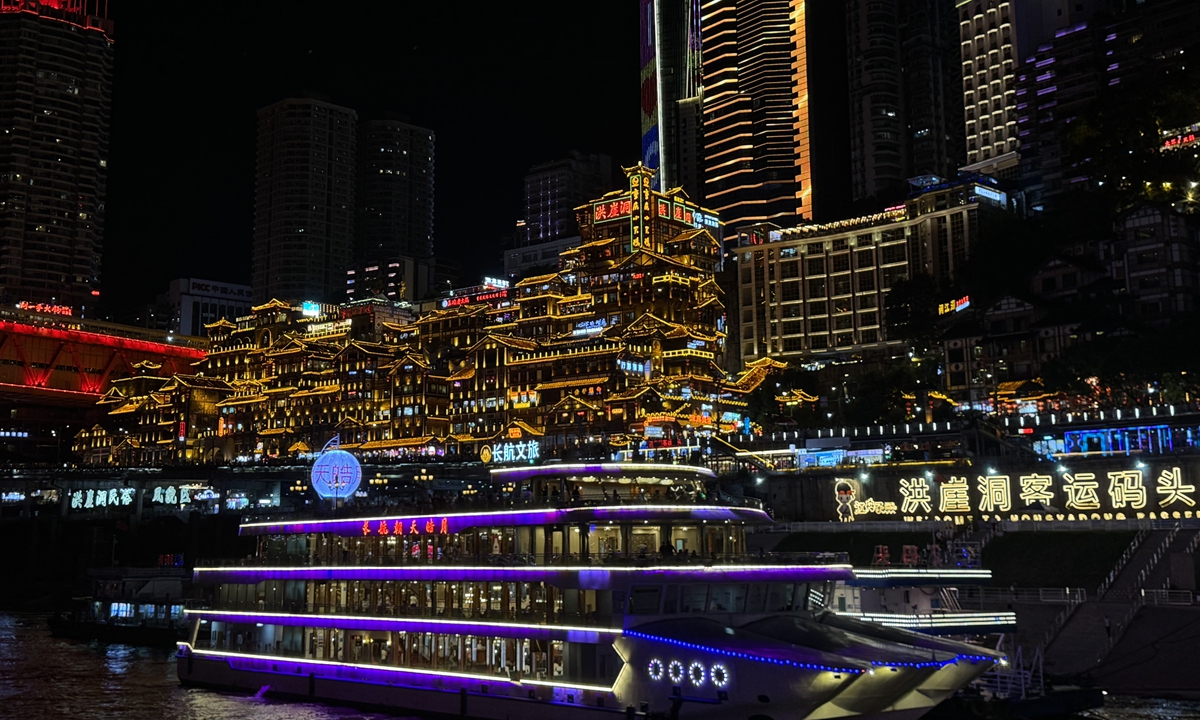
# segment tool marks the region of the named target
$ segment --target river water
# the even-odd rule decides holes
[[[278,701],[265,698],[181,687],[177,681],[173,654],[168,650],[51,639],[42,616],[0,614],[0,718],[31,720],[51,719],[128,720],[395,720],[405,716],[369,713],[342,707]],[[1084,716],[1096,720],[1200,720],[1200,703],[1113,698],[1109,707]]]

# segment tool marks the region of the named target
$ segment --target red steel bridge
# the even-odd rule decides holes
[[[169,335],[164,332],[65,316],[6,308],[0,310],[0,403],[11,403],[68,406],[93,406],[112,380],[134,374],[134,365],[146,361],[161,366],[157,374],[192,373],[192,363],[204,357],[208,343],[204,339]]]

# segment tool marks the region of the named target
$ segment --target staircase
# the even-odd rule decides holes
[[[1174,537],[1175,530],[1153,530],[1146,535],[1134,552],[1111,578],[1107,586],[1102,584],[1098,590],[1097,595],[1102,601],[1131,602],[1135,588],[1140,588],[1145,573],[1161,558],[1161,554]]]
[[[1170,575],[1171,571],[1170,558],[1174,553],[1192,554],[1200,543],[1200,530],[1180,530],[1165,549],[1159,562],[1150,569],[1139,589],[1154,590],[1169,589]]]
[[[1172,552],[1189,552],[1200,542],[1200,531],[1182,532],[1178,523],[1174,528],[1139,534],[1105,581],[1097,590],[1096,599],[1066,610],[1062,619],[1048,635],[1045,657],[1048,671],[1060,677],[1087,673],[1103,661],[1132,622],[1144,600],[1143,589],[1160,589],[1169,577],[1169,557]]]

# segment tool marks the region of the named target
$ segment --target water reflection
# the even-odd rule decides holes
[[[0,614],[0,716],[18,718],[62,717],[95,720],[333,720],[394,720],[406,716],[365,712],[349,708],[303,703],[292,703],[249,695],[229,694],[179,686],[173,656],[171,651],[51,639],[41,616]],[[1109,698],[1109,707],[1085,715],[1091,720],[1200,720],[1200,702],[1144,700]]]
[[[286,702],[260,697],[184,688],[177,681],[174,657],[169,650],[51,639],[43,618],[37,616],[0,614],[0,718],[78,717],[93,720],[327,720],[394,720],[406,716],[363,712],[350,708]]]

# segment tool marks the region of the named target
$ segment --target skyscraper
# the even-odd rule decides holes
[[[85,314],[97,301],[104,220],[113,57],[113,24],[106,16],[105,7],[76,0],[3,0],[0,4],[0,300],[6,303],[28,303],[70,306],[74,313]]]
[[[960,64],[958,59],[957,24],[951,0],[854,0],[846,4],[847,20],[848,86],[850,101],[851,176],[853,200],[891,201],[904,198],[908,190],[906,179],[926,175],[953,177],[964,159]]]
[[[612,164],[609,156],[598,154],[585,154],[572,150],[569,157],[544,163],[531,168],[525,178],[525,217],[524,236],[516,239],[520,247],[556,241],[560,239],[579,235],[575,209],[589,200],[605,193],[612,183]]]
[[[259,111],[253,259],[253,284],[256,303],[273,298],[338,302],[344,299],[345,273],[353,258],[355,218],[355,165],[357,117],[355,111],[312,97],[286,99]]]
[[[959,21],[965,119],[967,164],[981,163],[1018,150],[1017,71],[1020,65],[1059,30],[1087,20],[1103,0],[958,0],[955,8]]]
[[[710,0],[702,4],[703,106],[704,138],[704,199],[708,206],[719,213],[728,230],[767,220],[786,226],[812,214],[812,190],[808,93],[808,67],[804,0]]]
[[[700,0],[641,0],[642,96],[643,165],[660,170],[652,181],[657,189],[680,187],[695,201],[700,201],[703,194],[702,158],[703,154],[703,103]]]
[[[358,260],[375,261],[394,256],[402,256],[425,260],[433,257],[435,139],[433,131],[395,119],[364,120],[358,127],[358,180],[356,188],[358,215],[356,228],[358,237]]]

